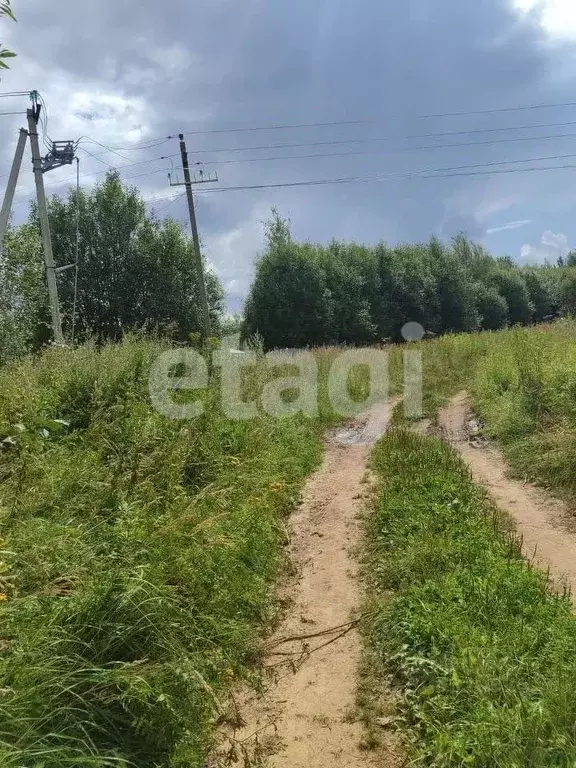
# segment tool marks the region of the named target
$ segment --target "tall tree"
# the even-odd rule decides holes
[[[267,225],[267,249],[257,262],[256,273],[245,307],[245,319],[242,334],[244,339],[257,334],[261,336],[267,348],[298,347],[324,343],[329,337],[331,325],[331,297],[327,286],[325,274],[314,247],[308,244],[300,245],[292,240],[288,224],[274,210],[272,218]]]
[[[71,191],[67,199],[55,197],[48,203],[55,259],[57,266],[74,265],[76,257],[76,215],[79,210],[79,251],[76,313],[76,326],[78,339],[93,337],[99,340],[118,340],[128,331],[138,330],[160,331],[182,341],[201,327],[192,243],[186,236],[181,226],[172,220],[159,221],[147,215],[144,201],[136,189],[124,186],[116,172],[110,172],[102,184],[87,192]],[[64,331],[69,336],[74,302],[75,284],[75,269],[69,269],[59,275],[59,291],[64,313]],[[208,271],[207,282],[212,321],[217,328],[223,307],[223,291],[215,275]]]
[[[532,321],[534,313],[534,306],[530,300],[529,292],[526,284],[519,272],[509,268],[504,269],[500,268],[491,275],[491,282],[506,301],[508,306],[509,321],[512,325],[519,324],[527,325]]]

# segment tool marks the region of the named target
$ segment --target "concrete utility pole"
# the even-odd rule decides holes
[[[190,173],[188,155],[186,145],[183,134],[179,134],[182,161],[189,212],[195,255],[195,262],[200,295],[201,309],[204,334],[206,339],[210,337],[211,331],[208,299],[198,232],[192,188],[193,183],[208,183],[217,181],[217,178],[203,178],[199,180],[192,180]],[[177,186],[182,184],[172,184],[172,186]]]
[[[0,256],[2,252],[3,243],[7,228],[14,197],[16,187],[20,171],[26,143],[28,136],[28,132],[22,128],[20,134],[8,182],[0,215]]]
[[[56,277],[56,270],[53,255],[46,197],[43,178],[43,168],[38,136],[39,105],[36,110],[28,109],[27,113],[33,165],[42,238],[43,242],[44,254],[54,340],[56,344],[64,344],[62,329]]]

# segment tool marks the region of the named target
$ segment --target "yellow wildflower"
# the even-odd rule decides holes
[[[5,601],[8,599],[8,598],[7,594],[3,593],[0,593],[0,602]]]

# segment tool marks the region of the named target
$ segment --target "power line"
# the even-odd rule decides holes
[[[118,151],[140,151],[157,147],[166,143],[172,138],[170,137],[152,139],[148,142],[144,142],[144,143],[127,147],[112,147],[103,144],[89,136],[83,136],[79,141],[85,140],[86,141],[97,144],[111,152]]]
[[[90,141],[107,150],[107,151],[120,157],[121,159],[130,161],[130,159],[121,154],[116,150],[110,148],[98,141],[91,139]],[[83,137],[76,142],[77,146],[79,146],[81,141],[88,137]],[[91,156],[96,157],[95,154]]]
[[[354,150],[347,152],[314,153],[294,155],[281,155],[258,158],[227,159],[221,160],[206,160],[196,164],[209,165],[223,165],[303,159],[325,158],[332,157],[345,157],[389,154],[447,148],[479,146],[485,146],[522,141],[535,141],[541,139],[545,140],[567,138],[576,138],[576,133],[534,137],[521,137],[508,139],[448,144],[437,144],[412,147],[403,147],[380,150]]]
[[[519,173],[576,169],[576,164],[566,164],[559,166],[550,166],[538,168],[510,169],[504,169],[488,171],[478,171],[451,173],[418,174],[396,175],[385,176],[380,175],[365,177],[346,177],[330,179],[311,180],[270,184],[247,185],[228,187],[211,188],[199,190],[198,194],[217,192],[239,191],[295,187],[314,186],[338,184],[379,182],[418,179],[436,179],[458,177],[483,176]]]
[[[552,104],[535,104],[529,105],[468,111],[460,111],[410,116],[406,118],[402,116],[389,116],[382,118],[371,118],[355,120],[332,121],[305,123],[281,124],[251,127],[241,127],[221,129],[211,129],[188,131],[185,135],[202,135],[224,133],[249,132],[290,129],[295,129],[350,125],[358,125],[404,119],[412,119],[416,120],[466,116],[474,116],[488,114],[494,114],[543,109],[572,107],[576,106],[576,102],[565,102]],[[175,138],[173,135],[167,138]]]
[[[247,147],[232,147],[195,150],[192,154],[208,154],[212,152],[233,152],[256,151],[272,149],[284,149],[301,148],[313,146],[330,146],[354,144],[359,145],[384,142],[394,140],[403,140],[422,138],[439,138],[452,135],[460,135],[498,131],[523,130],[531,126],[520,126],[495,129],[475,130],[452,133],[448,132],[400,137],[393,136],[355,139],[335,140],[294,143],[272,144]],[[508,141],[535,140],[549,137],[545,136],[535,136],[533,137],[517,137],[510,139],[497,139],[469,144],[464,143],[455,145],[450,144],[436,145],[426,148],[432,148],[446,146],[470,146],[478,144],[497,143],[504,143]],[[542,128],[547,127],[554,127],[575,125],[576,121],[557,124],[540,124],[532,127]],[[393,151],[404,151],[414,149],[410,147],[399,147]]]
[[[486,168],[504,165],[513,165],[524,163],[539,162],[570,159],[576,157],[576,154],[564,154],[560,155],[549,155],[511,160],[494,161],[429,169],[421,169],[413,171],[401,171],[388,175],[387,178],[405,178],[415,175],[419,175],[427,173],[437,173],[479,168]],[[119,170],[160,160],[166,159],[161,157],[129,164],[115,168],[103,160],[94,155],[88,150],[80,148],[87,154],[93,157],[106,166],[108,170]],[[168,172],[168,169],[164,168],[131,175],[121,178],[125,181],[151,176],[157,173]],[[69,177],[53,184],[57,187],[76,179]],[[87,174],[83,174],[83,178],[99,176],[107,171],[100,171]],[[331,153],[335,156],[341,156],[346,157],[357,153]],[[29,191],[28,188],[20,191]],[[240,163],[249,161],[236,161]],[[173,198],[160,198],[164,200]]]
[[[159,213],[165,210],[178,200],[184,198],[186,194],[186,192],[173,196],[167,204],[163,206],[156,210],[156,213]]]
[[[0,93],[0,98],[9,98],[14,97],[29,96],[31,92],[27,91],[24,91],[26,92],[12,92]]]
[[[236,152],[259,151],[277,149],[292,149],[319,146],[340,146],[352,144],[359,145],[395,140],[412,140],[420,138],[439,138],[447,136],[530,129],[537,128],[569,126],[576,125],[576,121],[547,124],[537,124],[530,126],[519,126],[485,129],[474,129],[466,131],[434,133],[408,136],[336,140],[315,142],[273,144],[245,147],[229,147],[193,150],[192,155],[226,152]],[[389,151],[396,152],[433,149],[446,147],[451,148],[461,146],[479,146],[520,141],[533,141],[541,139],[549,139],[570,138],[576,136],[574,133],[521,137],[516,137],[508,139],[495,139],[478,142],[447,144],[435,144],[416,147],[399,147],[393,148]],[[244,162],[255,162],[298,158],[329,157],[338,155],[330,154],[315,154],[284,156],[275,156],[268,158],[251,158],[243,160],[223,160],[203,161],[207,164],[228,164]],[[158,158],[162,160],[177,157],[178,152]],[[91,155],[96,159],[102,157],[104,153]]]
[[[2,112],[0,112],[0,116],[17,115],[23,115],[26,113],[21,110],[20,111]]]

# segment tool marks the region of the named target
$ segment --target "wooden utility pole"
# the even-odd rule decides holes
[[[39,105],[36,110],[28,109],[27,113],[33,165],[38,207],[43,245],[52,324],[55,344],[64,344],[62,329],[56,277],[56,268],[54,262],[50,230],[46,197],[43,178],[43,168],[38,135]]]
[[[197,224],[192,187],[193,183],[197,184],[214,182],[218,180],[217,178],[204,178],[192,180],[190,172],[187,148],[183,134],[179,134],[180,146],[187,198],[193,242],[196,269],[200,298],[202,321],[204,334],[206,339],[211,336],[211,327],[207,292]],[[174,186],[182,185],[170,183]]]

